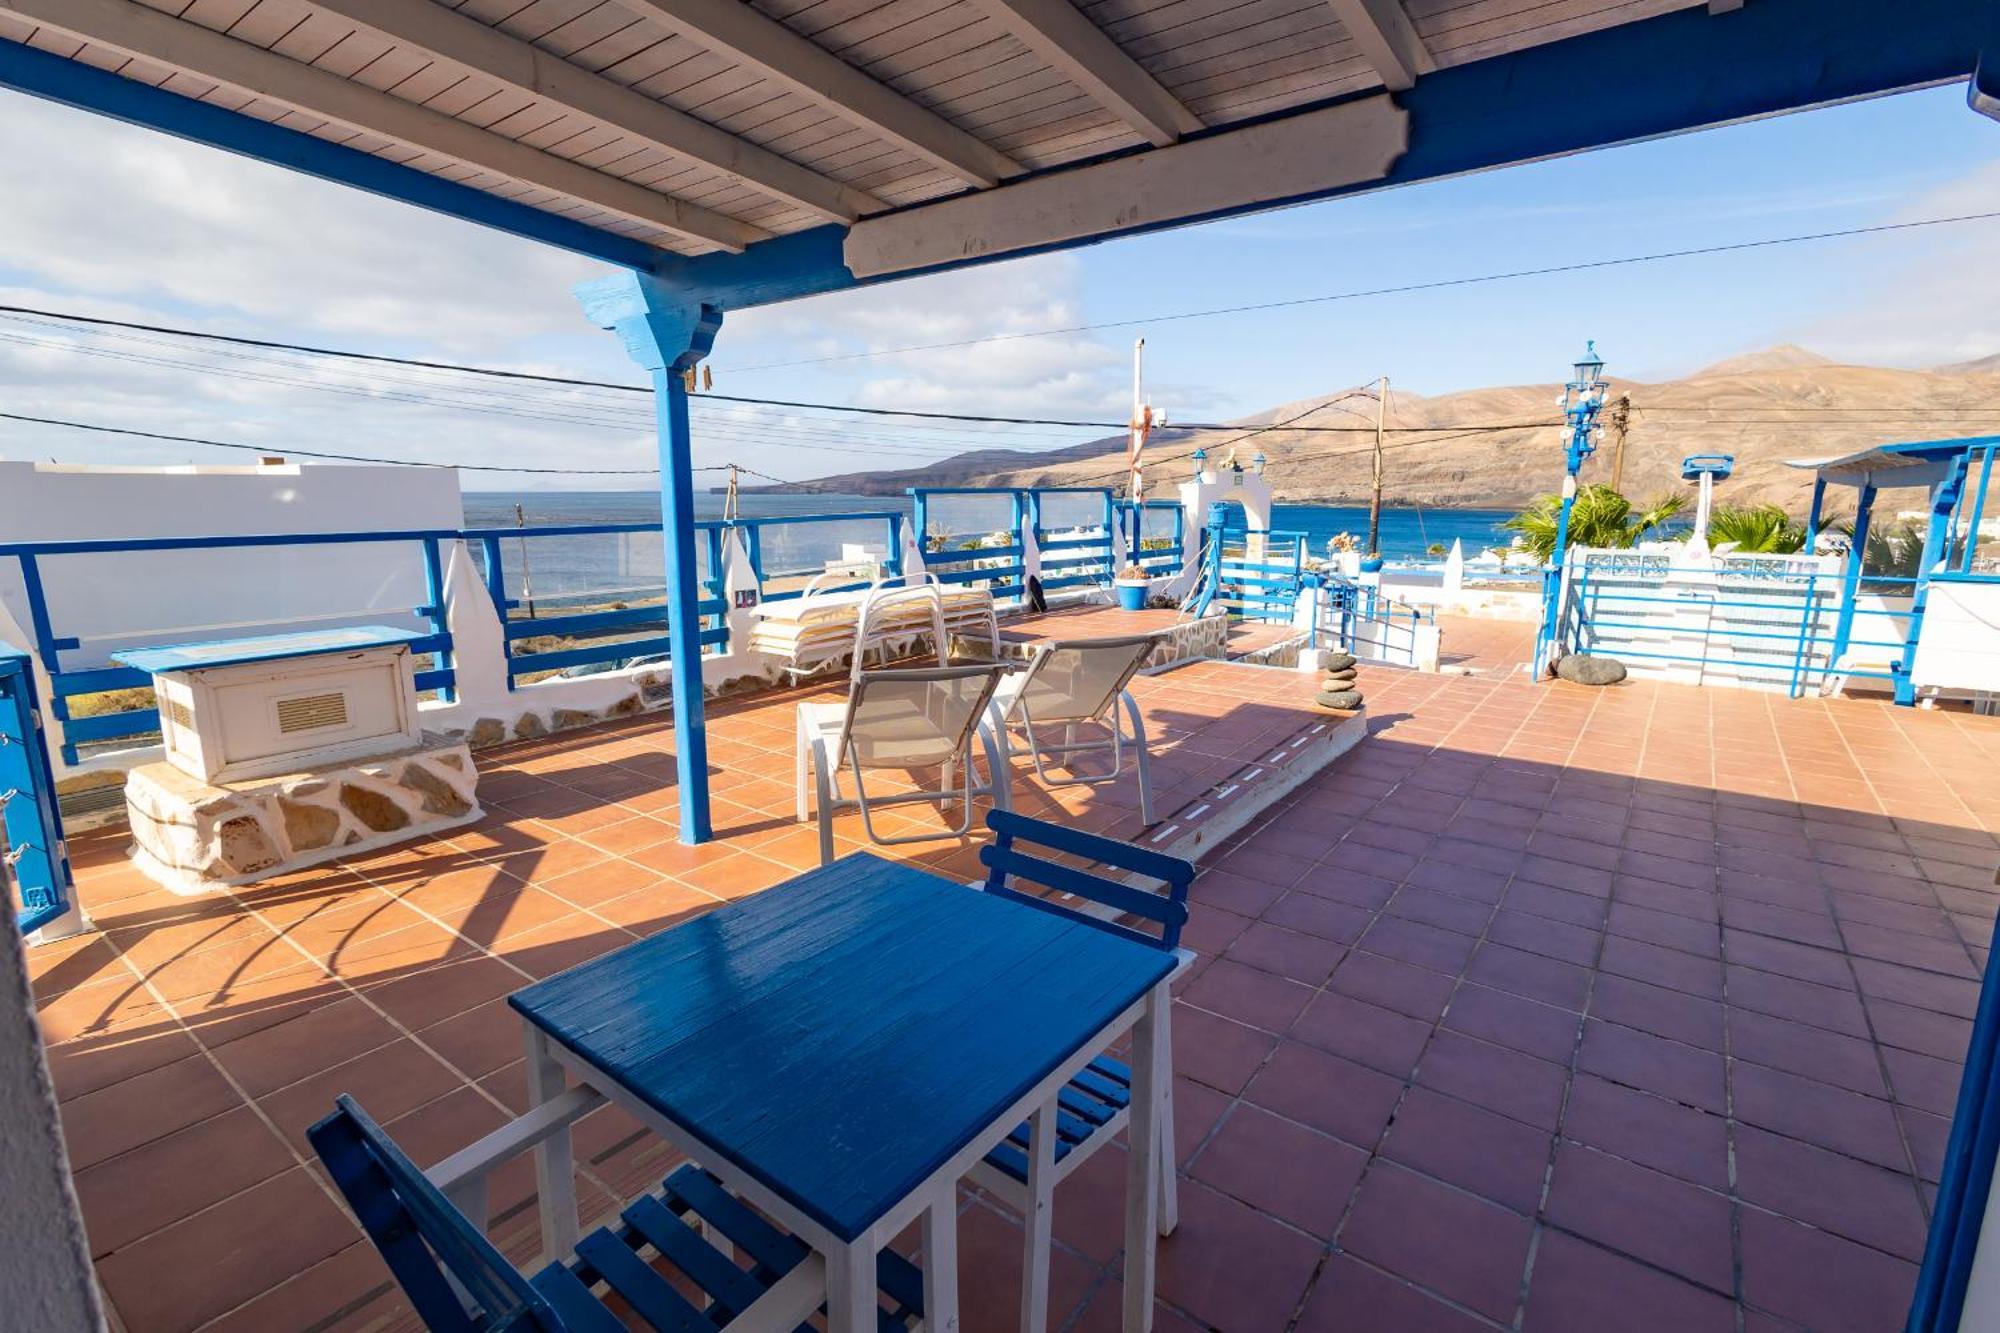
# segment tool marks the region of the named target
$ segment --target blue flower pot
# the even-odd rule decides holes
[[[1362,573],[1378,573],[1384,568],[1384,557],[1377,555],[1365,557],[1361,560],[1359,567]]]
[[[1149,593],[1149,584],[1120,581],[1114,584],[1120,609],[1127,611],[1138,611],[1144,609]]]

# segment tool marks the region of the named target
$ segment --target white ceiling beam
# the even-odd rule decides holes
[[[1068,0],[974,0],[978,7],[1004,26],[1057,71],[1160,148],[1203,128],[1202,121]]]
[[[1024,171],[1017,162],[940,116],[857,69],[742,0],[623,0],[626,8],[681,29],[699,45],[731,57],[791,91],[908,150],[973,186],[985,188]]]
[[[1384,178],[1409,145],[1409,114],[1384,93],[1292,117],[1208,135],[1176,144],[863,219],[849,230],[842,249],[845,266],[859,279],[888,276],[1179,223],[1330,191]]]
[[[1386,88],[1396,92],[1412,87],[1420,75],[1435,71],[1436,64],[1399,0],[1329,0],[1330,5],[1367,62],[1376,70]]]
[[[438,5],[397,0],[310,0],[314,8],[347,21],[399,45],[419,49],[447,65],[493,81],[720,172],[829,221],[846,223],[887,206],[879,198],[826,176],[512,36]]]
[[[592,169],[127,0],[0,0],[0,10],[83,40],[153,62],[349,128],[452,159],[700,243],[738,252],[771,232]]]

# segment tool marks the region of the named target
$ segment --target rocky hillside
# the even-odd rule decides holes
[[[1584,481],[1610,481],[1618,440],[1619,400],[1625,400],[1623,489],[1639,498],[1680,486],[1679,461],[1696,453],[1731,453],[1738,463],[1724,494],[1735,503],[1771,500],[1802,510],[1812,474],[1781,465],[1788,459],[1828,457],[1885,442],[2000,433],[2000,357],[1916,371],[1839,364],[1800,347],[1784,346],[1724,361],[1679,380],[1657,383],[1613,379],[1602,449],[1585,470]],[[1392,389],[1385,463],[1388,503],[1433,506],[1510,506],[1557,487],[1562,473],[1557,384],[1478,389],[1428,399]],[[1122,466],[1122,437],[1039,454],[984,450],[920,469],[835,476],[815,483],[815,488],[892,495],[911,485],[1101,485]],[[1308,433],[1279,426],[1235,444],[1240,462],[1262,449],[1280,500],[1365,503],[1370,473],[1371,434]],[[1152,483],[1186,476],[1185,457],[1199,444],[1226,452],[1233,434],[1258,425],[1371,427],[1372,401],[1322,398],[1284,404],[1233,423],[1233,432],[1166,432],[1148,450]]]

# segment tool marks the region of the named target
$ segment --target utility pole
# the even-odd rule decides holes
[[[1370,557],[1380,555],[1379,537],[1384,484],[1383,450],[1388,379],[1385,374],[1378,379],[1377,406],[1372,465],[1372,487],[1366,551]]]
[[[1615,433],[1614,453],[1610,484],[1612,490],[1622,492],[1622,475],[1625,456],[1626,437],[1629,424],[1631,408],[1629,394],[1623,394],[1613,403],[1609,417],[1609,424]]]

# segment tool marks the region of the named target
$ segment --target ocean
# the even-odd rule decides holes
[[[550,538],[503,545],[509,581],[516,596],[530,592],[540,601],[618,592],[632,596],[657,595],[662,555],[657,534],[640,533],[601,537]],[[658,495],[649,491],[587,492],[466,492],[462,501],[468,527],[514,527],[518,518],[526,526],[638,523],[655,524],[659,519]],[[1393,563],[1418,563],[1438,558],[1429,549],[1462,540],[1468,559],[1485,547],[1507,542],[1497,525],[1513,511],[1496,509],[1422,509],[1398,507],[1382,511],[1382,553]],[[859,519],[771,528],[765,532],[763,556],[767,573],[814,571],[852,542],[881,548],[887,529],[882,520]],[[753,493],[740,497],[744,517],[845,513],[910,512],[908,497]],[[1364,538],[1368,511],[1363,507],[1275,504],[1272,521],[1274,529],[1305,532],[1309,551],[1323,554],[1328,538],[1345,531]],[[720,518],[724,497],[701,492],[696,497],[697,518]]]

